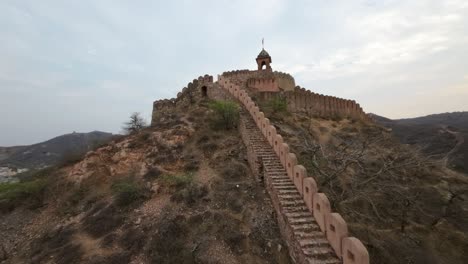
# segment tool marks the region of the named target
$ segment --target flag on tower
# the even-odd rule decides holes
[[[262,50],[264,47],[264,38],[262,38]]]

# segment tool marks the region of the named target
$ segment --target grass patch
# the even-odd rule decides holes
[[[127,206],[137,201],[142,199],[145,195],[146,191],[141,185],[132,178],[128,178],[126,179],[120,180],[116,182],[112,185],[111,189],[114,195],[114,200],[117,206]]]
[[[194,177],[194,173],[186,173],[184,174],[180,174],[172,175],[166,174],[161,177],[161,181],[163,185],[170,187],[182,188],[187,186],[192,183]]]
[[[43,196],[47,183],[46,179],[38,179],[34,180],[22,182],[10,183],[0,183],[0,210],[4,210],[9,211],[23,204],[28,203],[31,207],[35,208],[41,205],[43,200]]]

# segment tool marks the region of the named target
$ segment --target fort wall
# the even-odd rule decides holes
[[[327,118],[346,118],[366,120],[370,120],[359,104],[354,101],[315,93],[300,87],[296,86],[293,91],[291,91],[280,93],[273,91],[264,91],[259,93],[258,96],[261,100],[268,101],[274,98],[284,98],[287,103],[287,110],[294,113],[304,113],[308,115]]]
[[[294,90],[295,86],[295,81],[293,77],[289,74],[281,72],[276,71],[273,73],[280,89],[284,91],[290,91]]]
[[[218,93],[219,89],[214,89],[213,76],[208,75],[204,75],[199,77],[191,82],[178,93],[176,98],[168,99],[157,100],[153,102],[153,107],[151,123],[152,127],[156,123],[159,118],[164,115],[170,113],[174,111],[176,107],[180,107],[187,106],[204,97],[215,97],[216,93]]]
[[[249,95],[241,90],[239,85],[231,83],[228,77],[220,76],[221,86],[242,104],[249,113],[279,160],[284,167],[289,178],[294,181],[294,185],[299,192],[309,212],[314,218],[338,257],[345,264],[369,264],[369,255],[366,248],[359,239],[349,236],[346,221],[338,214],[333,212],[326,194],[319,192],[313,175],[307,175],[306,169],[298,163],[294,153],[290,153],[288,145],[284,142],[280,148],[279,134],[270,123],[269,119],[264,116]],[[302,88],[297,87],[293,93],[289,95],[290,104],[296,111],[313,112],[318,112],[324,115],[345,114],[358,117],[362,110],[355,102],[338,98],[311,93]],[[298,263],[305,263],[305,259],[300,250],[300,246],[294,236],[291,222],[285,221],[287,214],[280,205],[278,196],[271,194],[273,203],[277,212],[281,231],[289,247],[291,256]],[[261,161],[253,154],[254,150],[247,139],[246,141],[247,148],[250,153],[249,162],[254,171],[261,173]],[[275,175],[264,171],[264,177],[269,191],[273,192],[273,187]],[[247,138],[245,125],[241,124],[241,134]]]

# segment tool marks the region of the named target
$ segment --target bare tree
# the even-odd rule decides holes
[[[124,125],[123,129],[126,134],[132,134],[137,132],[146,127],[147,127],[147,123],[144,119],[139,112],[135,112],[130,115],[130,120],[124,123]]]

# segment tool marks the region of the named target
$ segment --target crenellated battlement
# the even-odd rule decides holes
[[[191,82],[178,93],[176,98],[168,99],[157,100],[153,102],[153,106],[152,117],[151,125],[154,125],[157,119],[162,115],[170,113],[174,111],[176,107],[181,106],[186,106],[193,103],[203,97],[208,97],[209,90],[212,89],[214,83],[213,80],[213,76],[206,74],[195,79]]]

